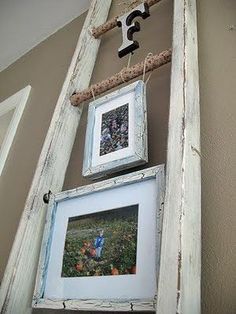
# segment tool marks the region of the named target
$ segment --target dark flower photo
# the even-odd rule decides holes
[[[115,109],[105,113],[102,116],[101,128],[100,147],[100,156],[128,147],[128,103]]]
[[[68,222],[67,230],[64,249],[62,270],[61,277],[67,277],[102,276],[113,275],[121,275],[136,274],[136,268],[137,233],[138,223],[138,204],[126,207],[114,209],[97,213],[70,218]]]

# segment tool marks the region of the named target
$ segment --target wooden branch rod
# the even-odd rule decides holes
[[[97,27],[92,28],[92,35],[96,38],[100,37],[101,35],[114,28],[117,26],[117,19],[119,16],[116,16],[109,20],[105,23]],[[120,16],[121,16],[134,8],[139,4],[143,2],[138,0],[134,2],[127,8],[127,9],[120,14]],[[157,3],[161,1],[162,0],[145,0],[144,2],[150,7]]]
[[[151,71],[160,67],[165,64],[169,63],[171,60],[171,49],[169,49],[164,51],[159,54],[150,56],[149,55],[141,62],[136,64],[129,68],[124,68],[119,72],[109,78],[104,80],[99,83],[92,85],[88,88],[82,91],[74,93],[70,98],[71,103],[73,106],[77,106],[84,101],[88,100],[95,96],[99,95],[113,88],[131,80],[141,75],[145,69],[145,73]]]

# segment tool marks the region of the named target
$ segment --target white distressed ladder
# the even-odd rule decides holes
[[[162,242],[157,305],[157,314],[197,314],[201,313],[200,304],[201,247],[201,182],[200,159],[200,121],[199,98],[198,54],[196,10],[196,0],[174,0],[174,13],[172,57],[171,88],[167,160],[166,179],[166,191],[164,209]]]
[[[157,303],[157,314],[200,314],[200,172],[200,153],[199,92],[198,75],[196,12],[196,0],[174,0],[174,18],[170,108],[168,146],[166,194],[164,208],[164,220],[162,241]],[[44,224],[44,219],[47,206],[43,202],[43,195],[50,189],[55,193],[61,191],[63,185],[65,174],[83,107],[75,108],[70,105],[69,98],[75,89],[80,90],[88,87],[96,59],[100,40],[92,38],[90,30],[93,26],[98,26],[106,21],[112,0],[93,0],[86,19],[52,119],[36,170],[19,226],[0,290],[0,307],[1,313],[16,314],[28,314],[32,311],[31,304],[39,252]]]

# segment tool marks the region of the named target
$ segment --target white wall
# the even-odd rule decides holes
[[[78,16],[88,9],[91,0],[10,0],[0,0],[0,51],[0,72],[4,69],[49,36]]]

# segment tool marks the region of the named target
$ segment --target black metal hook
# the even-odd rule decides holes
[[[45,204],[48,204],[50,199],[50,196],[52,193],[50,189],[47,194],[46,192],[43,196],[43,200]]]

